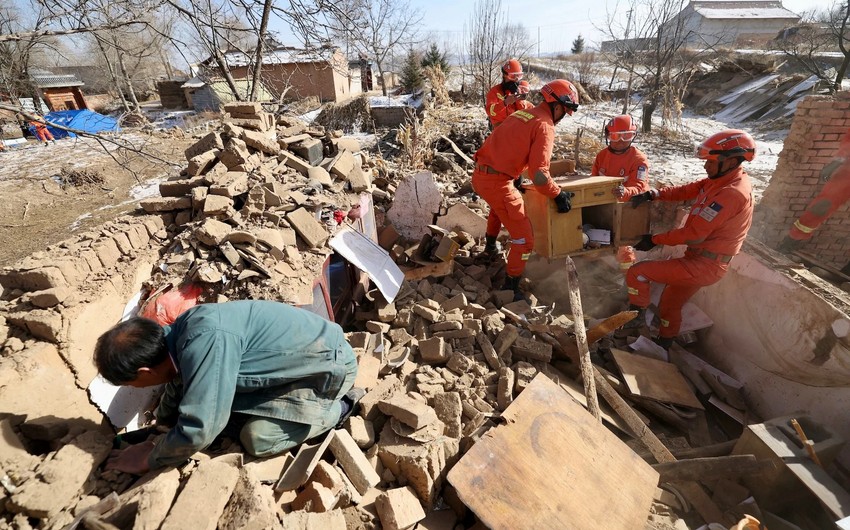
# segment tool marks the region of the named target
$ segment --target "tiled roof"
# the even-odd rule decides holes
[[[48,88],[65,87],[82,86],[85,84],[74,75],[60,75],[49,73],[36,73],[31,74],[31,78],[38,88]]]

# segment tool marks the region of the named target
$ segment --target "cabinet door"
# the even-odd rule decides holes
[[[639,240],[641,235],[650,233],[650,203],[645,203],[637,208],[632,208],[631,204],[627,203],[617,203],[614,216],[614,244],[618,246],[636,244]]]
[[[558,213],[555,207],[552,205],[551,222],[551,233],[552,257],[554,258],[567,256],[570,253],[582,250],[583,246],[582,219],[581,208],[575,208],[567,213]]]

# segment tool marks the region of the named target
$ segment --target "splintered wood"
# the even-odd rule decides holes
[[[474,445],[449,473],[448,480],[455,487],[460,498],[490,529],[545,528],[598,529],[602,522],[606,528],[643,528],[658,480],[659,474],[544,374],[539,374],[502,415],[507,424],[491,430]]]

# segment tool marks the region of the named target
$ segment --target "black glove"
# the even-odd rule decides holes
[[[562,190],[554,199],[559,213],[568,213],[571,209],[571,203],[570,198],[575,195],[571,192],[567,192]]]
[[[651,201],[655,198],[655,194],[651,191],[647,191],[640,194],[631,197],[630,201],[633,208],[636,208],[642,204]]]
[[[523,180],[522,177],[516,177],[518,178],[514,179],[513,183],[515,187],[520,193],[524,194],[526,190],[523,188],[522,183]]]
[[[649,251],[657,245],[652,241],[652,234],[645,234],[641,236],[641,240],[633,246],[635,250],[644,251]]]
[[[836,169],[842,165],[845,161],[842,159],[837,159],[824,166],[820,172],[820,182],[828,182],[831,178]]]

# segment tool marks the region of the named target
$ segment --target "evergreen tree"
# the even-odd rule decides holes
[[[584,51],[585,43],[583,38],[580,33],[579,36],[573,41],[571,51],[572,54],[579,54]]]
[[[448,63],[447,54],[440,51],[436,43],[432,43],[430,47],[422,59],[421,64],[423,67],[434,66],[438,67],[442,70],[444,74],[448,74],[450,67]]]
[[[411,49],[408,53],[401,75],[400,84],[405,93],[414,93],[424,87],[424,77],[420,57],[418,53]]]

